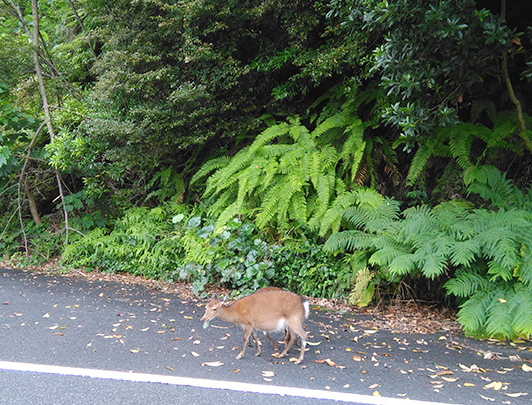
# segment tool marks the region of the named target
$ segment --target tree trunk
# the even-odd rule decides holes
[[[37,225],[41,224],[42,222],[38,211],[36,202],[30,187],[29,184],[27,176],[24,176],[24,183],[27,199],[28,197],[29,207],[30,211],[34,221]]]
[[[32,40],[33,44],[33,58],[40,91],[45,115],[45,122],[48,128],[51,141],[55,138],[55,135],[51,119],[51,116],[42,73],[39,60],[39,19],[38,4],[37,0],[31,0],[32,8],[33,32]],[[59,192],[63,206],[66,233],[65,244],[68,244],[69,236],[69,231],[68,214],[64,202],[64,195],[62,185],[62,180],[59,171],[55,170]]]

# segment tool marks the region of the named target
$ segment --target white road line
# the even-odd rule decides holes
[[[212,389],[221,389],[233,391],[254,393],[330,400],[353,403],[377,405],[451,405],[440,403],[418,401],[394,398],[378,397],[348,393],[291,387],[266,385],[235,382],[152,374],[142,373],[133,373],[116,371],[47,365],[4,361],[0,361],[0,370],[29,372],[70,376],[75,376],[135,382],[156,383]]]

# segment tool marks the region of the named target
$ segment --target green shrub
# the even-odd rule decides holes
[[[0,229],[0,249],[4,258],[9,259],[12,265],[21,267],[38,266],[59,255],[64,245],[64,239],[61,233],[57,231],[47,223],[49,218],[43,217],[43,223],[38,225],[32,220],[24,220],[24,229],[21,228],[19,220],[15,219],[11,219],[4,215],[0,220],[5,226]]]
[[[68,246],[63,253],[63,262],[74,267],[84,267],[90,269],[100,269],[107,272],[128,272],[132,274],[158,279],[191,281],[196,294],[202,292],[207,284],[221,283],[242,292],[246,292],[269,285],[269,280],[274,276],[270,246],[260,236],[252,223],[243,223],[236,219],[229,222],[225,227],[215,230],[212,219],[202,216],[199,208],[192,209],[174,204],[167,204],[153,209],[138,207],[127,210],[122,218],[116,222],[113,229],[97,228]]]
[[[354,281],[354,273],[350,265],[328,252],[324,251],[322,245],[314,244],[307,240],[285,246],[275,246],[272,258],[276,271],[273,281],[275,285],[283,287],[299,294],[315,297],[330,298],[344,298],[351,289]]]

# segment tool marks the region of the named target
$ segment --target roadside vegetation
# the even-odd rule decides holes
[[[5,259],[23,268],[56,259],[65,267],[138,275],[159,280],[191,282],[195,294],[205,294],[209,286],[222,285],[241,295],[266,286],[279,286],[307,296],[346,299],[354,306],[381,305],[410,298],[458,309],[458,320],[469,335],[504,338],[532,336],[532,196],[530,192],[532,131],[532,30],[529,19],[532,4],[466,0],[359,0],[231,2],[217,0],[195,1],[4,0],[0,4],[0,244]]]

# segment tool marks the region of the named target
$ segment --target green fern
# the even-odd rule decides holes
[[[475,166],[485,164],[488,160],[488,156],[498,153],[502,150],[508,150],[519,155],[532,144],[532,133],[521,133],[516,117],[514,113],[500,113],[494,117],[494,125],[492,129],[480,124],[470,123],[460,123],[454,126],[437,129],[434,134],[420,145],[411,163],[407,177],[408,184],[412,185],[416,184],[427,167],[431,158],[436,157],[449,159],[449,165],[454,161],[463,172]],[[526,120],[530,121],[531,117],[525,116]]]
[[[512,183],[504,182],[504,176],[488,168],[470,168],[467,181],[471,190],[481,190],[482,195],[492,198],[494,189],[475,188],[478,184],[499,185],[495,190],[507,190],[503,195],[510,196],[508,209],[492,205],[492,209],[476,208],[470,203],[456,201],[444,203],[432,208],[425,206],[412,207],[400,213],[397,201],[380,198],[365,199],[360,195],[343,211],[344,224],[348,229],[332,234],[324,246],[328,251],[367,252],[370,256],[368,262],[371,266],[399,277],[421,275],[432,280],[447,273],[456,273],[444,286],[448,293],[456,296],[463,301],[457,317],[467,333],[508,338],[532,335],[532,307],[530,295],[532,288],[532,217],[528,204],[522,203],[529,200],[528,195],[518,195]],[[351,201],[346,195],[344,202]],[[365,197],[374,197],[370,192]]]
[[[357,145],[362,146],[363,125],[360,120],[350,112],[342,111],[321,121],[312,132],[296,118],[289,118],[287,122],[274,125],[262,132],[251,145],[243,149],[230,159],[219,159],[206,163],[194,177],[193,182],[209,174],[204,196],[211,199],[212,203],[210,213],[217,218],[217,226],[222,226],[235,215],[246,213],[256,215],[258,227],[274,226],[280,230],[289,228],[292,221],[296,222],[299,227],[309,227],[327,232],[329,228],[323,228],[321,221],[335,203],[346,193],[346,186],[340,177],[338,170],[358,152]],[[331,227],[334,222],[338,228],[340,214],[328,221]]]
[[[511,297],[508,303],[510,310],[514,315],[511,320],[511,325],[515,335],[520,336],[526,336],[530,337],[532,334],[532,288],[524,286],[518,285],[515,288],[515,292]]]

